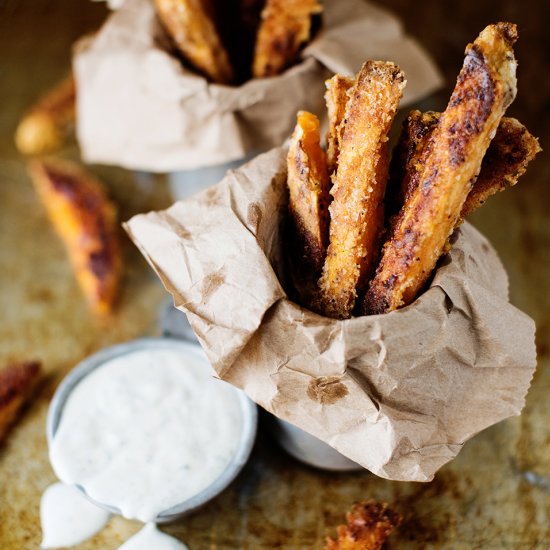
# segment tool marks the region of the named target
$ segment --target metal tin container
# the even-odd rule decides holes
[[[271,415],[273,420],[272,425],[273,436],[285,451],[298,460],[304,463],[317,468],[332,471],[364,471],[363,467],[344,456],[325,443],[290,423]],[[186,316],[172,305],[172,301],[167,301],[161,309],[159,317],[159,325],[165,336],[181,338],[193,342],[197,341]]]
[[[104,349],[82,361],[66,376],[55,393],[48,410],[46,430],[48,445],[51,446],[61,419],[66,401],[77,384],[93,371],[112,359],[141,350],[177,350],[184,355],[192,355],[202,361],[209,367],[207,359],[203,351],[197,344],[169,338],[146,338],[114,346]],[[235,388],[234,390],[239,400],[242,417],[242,424],[240,442],[231,461],[221,475],[209,486],[199,493],[177,505],[159,514],[155,519],[155,523],[163,523],[173,521],[199,508],[220,494],[236,477],[247,462],[253,446],[257,429],[257,407],[243,392]],[[81,486],[76,487],[90,500],[100,507],[114,514],[121,514],[118,509],[108,504],[96,501],[88,496]]]
[[[181,200],[216,184],[224,178],[228,170],[235,169],[255,157],[261,151],[255,150],[244,157],[233,161],[217,165],[204,167],[191,170],[185,170],[173,172],[168,175],[168,181],[169,187],[172,197],[176,200]]]
[[[363,467],[344,456],[322,441],[288,422],[274,417],[274,425],[273,429],[274,435],[278,442],[290,455],[304,463],[317,468],[332,471],[346,472],[357,471],[366,471]]]

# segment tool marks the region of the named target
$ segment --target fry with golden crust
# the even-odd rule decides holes
[[[36,361],[30,361],[11,365],[0,370],[0,444],[16,420],[19,413],[23,406],[31,396],[40,376],[40,363]]]
[[[290,65],[296,61],[300,48],[310,40],[312,31],[312,17],[322,13],[323,7],[319,0],[267,0],[261,15],[261,21],[258,31],[255,48],[252,73],[255,78],[274,76],[280,74]]]
[[[328,170],[331,175],[336,171],[341,139],[342,139],[343,121],[348,98],[347,92],[355,82],[353,78],[343,76],[336,73],[333,77],[325,82],[326,89],[325,98],[327,108],[328,116],[327,149],[327,158]]]
[[[73,75],[72,74],[56,84],[37,101],[24,116],[16,129],[15,138],[16,145],[21,153],[31,155],[42,154],[54,151],[62,146],[73,129],[75,118],[76,87]]]
[[[214,20],[214,12],[210,0],[155,0],[157,14],[185,59],[195,68],[214,82],[222,84],[230,84],[235,80],[227,52],[219,36]]]
[[[389,178],[385,199],[386,207],[386,216],[390,218],[398,213],[417,185],[423,155],[428,139],[440,118],[440,113],[430,112],[422,112],[418,110],[412,110],[403,123],[402,132],[392,154],[392,158],[390,163]]]
[[[122,268],[121,252],[119,242],[116,209],[112,203],[107,199],[103,185],[78,165],[56,159],[34,160],[30,165],[30,171],[35,187],[47,210],[52,223],[65,244],[78,281],[94,311],[101,315],[111,313],[118,291]]]
[[[287,160],[288,173],[287,180],[289,191],[289,210],[292,222],[296,250],[297,264],[303,266],[304,273],[319,276],[323,265],[328,241],[328,230],[329,218],[328,213],[330,180],[327,168],[326,155],[320,144],[320,123],[316,116],[308,112],[300,111],[297,116],[297,123],[291,139]]]
[[[541,149],[536,138],[518,121],[513,118],[503,117],[482,161],[480,172],[469,193],[462,209],[459,222],[483,204],[490,196],[515,185],[519,179],[525,172],[528,164]],[[421,168],[422,154],[431,133],[439,120],[441,113],[412,111],[405,122],[402,134],[394,152],[390,168],[390,182],[388,186],[388,193],[391,185],[395,192],[387,194],[387,200],[392,200],[393,206],[389,214],[398,212],[417,186]]]
[[[347,525],[337,526],[337,540],[327,537],[325,550],[380,550],[394,529],[399,526],[402,520],[401,516],[389,508],[388,504],[377,502],[373,500],[354,504],[350,512],[346,514]]]
[[[427,281],[444,249],[450,235],[458,221],[467,196],[480,169],[483,157],[506,109],[516,95],[516,64],[512,47],[517,38],[516,26],[509,23],[499,23],[485,28],[473,44],[467,47],[465,61],[449,103],[432,133],[422,155],[418,184],[404,206],[382,251],[382,259],[366,294],[362,310],[367,314],[385,313],[412,302]]]
[[[350,318],[357,294],[363,289],[373,270],[378,251],[378,239],[383,226],[383,200],[388,172],[387,136],[398,106],[406,82],[403,74],[397,66],[391,63],[370,61],[363,65],[352,88],[348,91],[349,99],[346,109],[336,176],[331,192],[333,199],[330,209],[331,216],[329,245],[322,276],[319,282],[320,310],[327,316],[337,318]]]

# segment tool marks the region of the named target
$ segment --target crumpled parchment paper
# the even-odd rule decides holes
[[[437,89],[442,83],[440,75],[429,57],[416,42],[407,36],[395,16],[362,0],[329,0],[325,1],[324,27],[302,53],[302,61],[278,77],[251,80],[240,86],[227,86],[209,83],[205,78],[185,68],[170,50],[165,33],[156,17],[152,0],[126,0],[94,36],[82,39],[75,47],[73,63],[77,86],[77,135],[84,160],[91,163],[115,164],[128,168],[159,172],[186,170],[222,164],[245,157],[249,152],[266,150],[281,145],[292,131],[297,110],[309,110],[324,118],[324,80],[336,72],[355,74],[366,59],[394,60],[405,71],[408,81],[403,104],[413,102]]]
[[[431,285],[412,305],[388,314],[337,320],[322,317],[289,300],[284,289],[286,248],[282,230],[287,204],[285,148],[277,148],[230,172],[220,184],[162,211],[139,215],[127,222],[126,229],[172,295],[176,306],[185,312],[219,377],[242,389],[263,408],[309,432],[379,476],[395,480],[430,481],[438,469],[457,455],[464,443],[480,431],[508,417],[519,414],[535,368],[534,321],[509,303],[507,276],[493,248],[479,232],[466,222],[455,233],[453,250],[441,260]]]

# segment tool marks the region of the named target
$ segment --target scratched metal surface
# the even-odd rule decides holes
[[[260,433],[251,461],[231,488],[199,513],[165,529],[187,543],[191,550],[213,549],[321,548],[324,537],[354,500],[372,497],[393,502],[406,519],[389,548],[499,548],[550,548],[550,316],[550,286],[549,163],[539,157],[519,187],[494,198],[471,220],[488,236],[498,250],[510,276],[512,301],[537,320],[539,364],[523,415],[489,429],[465,445],[457,460],[443,468],[431,484],[391,483],[365,473],[332,475],[307,468],[287,457],[269,437],[269,423],[262,419]],[[73,278],[63,249],[33,192],[22,160],[12,144],[13,129],[24,107],[68,68],[70,42],[83,33],[92,30],[104,16],[104,7],[84,0],[4,0],[0,5],[0,279],[0,369],[9,359],[42,358],[48,376],[44,387],[0,451],[0,549],[5,550],[37,549],[40,541],[39,501],[42,491],[56,479],[48,463],[44,426],[48,402],[60,378],[81,358],[106,345],[154,332],[158,305],[164,300],[164,293],[129,241],[124,252],[128,267],[121,302],[115,318],[108,326],[97,323],[88,311]],[[457,73],[465,44],[488,22],[504,18],[518,21],[521,37],[518,45],[520,94],[510,113],[521,118],[549,149],[548,83],[543,62],[549,44],[544,44],[543,1],[460,2],[449,14],[447,4],[433,0],[411,3],[404,0],[390,0],[385,3],[401,13],[406,25],[432,52],[452,84]],[[162,181],[149,186],[120,170],[94,168],[107,181],[114,197],[122,204],[123,219],[140,210],[165,206],[168,201]],[[113,550],[139,525],[116,517],[104,531],[79,548]],[[448,89],[434,98],[442,108]],[[75,157],[76,149],[72,146],[64,154]]]

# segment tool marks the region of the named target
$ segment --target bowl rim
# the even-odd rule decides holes
[[[46,423],[46,434],[49,452],[60,423],[64,406],[75,387],[92,372],[114,358],[145,349],[179,349],[210,365],[205,353],[199,344],[179,339],[166,337],[158,338],[151,337],[138,339],[104,348],[80,361],[63,379],[57,388],[49,405]],[[155,519],[154,523],[164,523],[176,520],[198,509],[224,491],[239,474],[249,459],[256,438],[257,426],[257,406],[244,392],[232,386],[238,398],[242,415],[242,425],[240,441],[231,460],[223,472],[207,487],[195,495],[159,513]],[[89,501],[114,514],[122,515],[119,509],[111,505],[100,502],[90,497],[82,486],[74,485]]]

